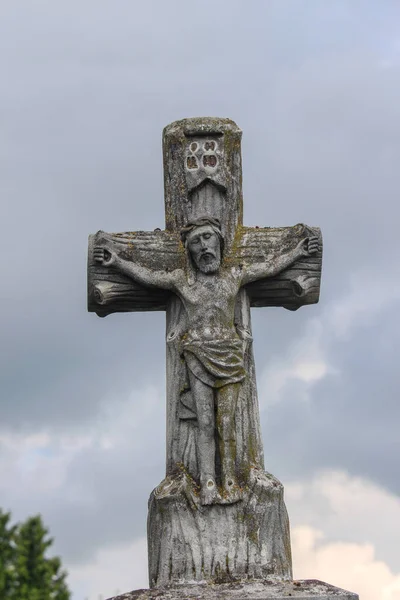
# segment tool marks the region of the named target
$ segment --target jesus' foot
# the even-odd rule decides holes
[[[241,500],[242,498],[241,490],[237,482],[236,477],[232,476],[226,476],[223,481],[222,504],[232,504],[237,502]]]
[[[218,491],[215,479],[211,478],[207,478],[201,485],[200,501],[202,505],[209,505],[216,504],[221,502],[221,497]]]

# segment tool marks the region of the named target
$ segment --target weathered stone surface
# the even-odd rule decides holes
[[[323,241],[319,229],[300,225],[283,228],[247,228],[242,223],[243,208],[241,158],[241,130],[230,119],[194,118],[175,122],[165,128],[163,135],[166,230],[109,234],[101,231],[89,238],[88,275],[88,308],[101,316],[123,311],[166,310],[167,382],[167,453],[166,478],[150,497],[148,524],[150,585],[158,587],[174,583],[274,577],[283,580],[291,578],[290,536],[282,486],[273,476],[265,474],[255,374],[250,313],[250,306],[282,306],[291,310],[319,301]]]
[[[142,285],[115,269],[100,264],[94,260],[93,248],[106,243],[112,244],[120,254],[146,267],[161,270],[171,270],[177,268],[184,268],[185,262],[184,248],[178,233],[157,230],[153,232],[129,232],[117,234],[109,234],[101,231],[89,237],[88,264],[88,310],[103,317],[116,312],[130,312],[148,310],[166,310],[172,296],[170,291],[154,287],[150,288]],[[322,260],[322,236],[319,228],[299,224],[293,227],[271,228],[251,228],[239,226],[236,233],[235,245],[229,254],[225,253],[225,260],[232,265],[258,261],[271,261],[284,252],[291,251],[302,238],[309,235],[319,237],[319,252],[311,258],[301,258],[291,267],[272,277],[261,279],[246,286],[251,307],[277,306],[292,310],[296,310],[302,306],[315,303],[319,301]]]
[[[238,579],[264,579],[271,576],[285,580],[292,579],[289,523],[283,497],[283,486],[276,478],[257,469],[252,469],[248,478],[248,483],[242,491],[242,501],[230,505],[218,504],[202,507],[199,496],[199,488],[184,470],[166,478],[153,492],[149,501],[148,531],[149,577],[150,587],[161,587],[191,581],[201,582],[208,581],[220,582]]]
[[[285,228],[246,228],[242,224],[241,130],[230,119],[205,118],[180,120],[165,128],[163,138],[165,189],[166,231],[108,234],[101,231],[89,238],[88,277],[88,308],[101,316],[120,311],[167,309],[167,475],[172,474],[181,463],[194,479],[218,480],[224,488],[224,463],[231,461],[229,480],[244,486],[250,468],[264,469],[263,451],[260,431],[249,306],[277,305],[292,309],[318,301],[322,255],[320,230],[302,225]],[[214,363],[219,352],[227,355],[217,369],[228,371],[232,360],[241,362],[242,376],[215,383],[215,418],[209,414],[210,425],[205,426],[199,419],[199,394],[203,395],[202,408],[214,375],[194,376],[187,363],[193,354],[183,356],[182,351],[188,333],[197,337],[195,343],[215,347],[209,354]],[[192,239],[200,224],[207,229],[207,246],[216,239],[213,252],[219,252],[214,272],[202,273],[202,268],[193,262],[194,252],[180,236],[189,223]],[[228,420],[231,433],[222,435],[222,426]],[[214,451],[214,436],[209,434],[214,426],[219,447]],[[215,453],[215,466],[211,467],[206,455]],[[220,408],[224,402],[227,407],[222,415]],[[209,362],[202,370],[212,368]],[[209,466],[204,470],[205,459]]]
[[[224,118],[203,117],[179,120],[166,126],[163,133],[164,181],[165,199],[166,229],[170,231],[180,231],[188,222],[206,214],[217,218],[221,223],[227,252],[231,249],[238,225],[242,225],[243,213],[241,146],[242,131],[232,120]],[[212,156],[216,162],[209,162]]]
[[[268,600],[280,600],[290,598],[301,600],[347,600],[359,600],[358,595],[317,580],[302,580],[283,582],[270,581],[243,582],[223,584],[185,585],[173,587],[137,590],[108,599],[111,600]]]

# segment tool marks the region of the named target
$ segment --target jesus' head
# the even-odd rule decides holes
[[[203,217],[187,224],[181,232],[181,237],[193,261],[195,267],[202,272],[206,274],[216,273],[220,266],[222,258],[223,240],[219,220],[208,217]]]

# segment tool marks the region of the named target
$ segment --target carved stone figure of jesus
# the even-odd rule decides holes
[[[187,224],[181,231],[181,238],[187,254],[187,269],[177,269],[170,272],[146,268],[120,256],[110,247],[95,247],[94,258],[100,264],[113,267],[141,284],[166,289],[176,294],[182,302],[186,313],[188,327],[181,338],[181,354],[185,361],[197,416],[198,428],[198,449],[200,480],[200,496],[202,505],[234,503],[242,499],[235,468],[236,452],[235,429],[235,414],[240,386],[246,376],[244,365],[244,343],[235,327],[234,321],[235,303],[241,287],[257,280],[275,276],[301,258],[318,252],[318,238],[313,236],[302,239],[295,248],[272,261],[248,265],[226,265],[223,260],[224,240],[218,219],[205,216]],[[221,489],[217,487],[216,468],[216,437],[218,441],[221,466]]]

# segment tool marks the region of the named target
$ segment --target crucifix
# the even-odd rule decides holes
[[[263,449],[260,430],[250,315],[250,307],[280,306],[292,310],[318,302],[321,276],[322,244],[320,229],[299,224],[293,227],[274,228],[244,227],[242,221],[241,131],[232,120],[213,118],[195,118],[174,122],[163,130],[166,230],[140,231],[111,234],[100,231],[89,238],[88,275],[88,308],[102,317],[120,311],[166,310],[167,393],[167,454],[166,477],[150,496],[148,526],[150,586],[155,587],[190,581],[222,581],[240,578],[291,578],[291,561],[288,519],[283,499],[283,486],[274,476],[264,471]]]

